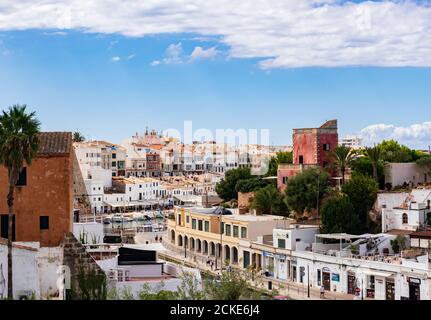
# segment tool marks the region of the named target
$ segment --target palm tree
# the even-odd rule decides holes
[[[83,142],[85,141],[85,137],[79,132],[77,131],[73,133],[73,142]]]
[[[330,157],[332,161],[332,165],[340,172],[342,180],[342,184],[344,184],[345,180],[345,176],[347,169],[351,167],[352,162],[356,157],[357,155],[355,151],[348,147],[344,146],[338,146],[331,152]]]
[[[365,148],[365,153],[366,155],[369,159],[372,165],[373,169],[373,175],[374,179],[378,182],[378,165],[381,159],[381,150],[379,146],[374,145],[374,147],[369,147]]]
[[[252,206],[254,209],[258,209],[262,211],[262,213],[267,213],[272,214],[280,209],[281,201],[281,197],[277,188],[273,185],[269,185],[269,186],[262,188],[256,192],[253,201]]]
[[[8,111],[4,111],[0,118],[0,165],[5,166],[8,171],[8,181],[9,191],[7,196],[8,212],[8,298],[13,299],[12,272],[12,236],[13,232],[14,192],[15,188],[25,164],[30,165],[38,150],[39,144],[39,133],[40,123],[35,117],[34,112],[28,114],[26,111],[26,105],[13,105]]]

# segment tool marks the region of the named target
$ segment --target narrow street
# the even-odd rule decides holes
[[[325,298],[321,299],[320,296],[320,292],[319,288],[310,288],[310,297],[308,297],[307,286],[306,284],[300,284],[289,281],[283,281],[262,276],[260,279],[260,285],[256,287],[256,283],[250,282],[250,286],[260,289],[268,290],[268,283],[272,281],[272,286],[274,290],[277,290],[279,296],[286,296],[290,299],[295,300],[354,300],[354,296],[340,293],[330,292],[325,292]],[[168,249],[165,243],[164,244],[166,251],[162,253],[158,252],[159,258],[167,260],[177,264],[199,269],[204,272],[214,275],[220,275],[220,270],[215,271],[215,270],[206,264],[207,258],[192,253],[188,251],[186,255],[184,252],[175,251]]]

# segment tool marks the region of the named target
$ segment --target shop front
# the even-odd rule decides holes
[[[274,270],[275,266],[274,259],[274,254],[269,252],[264,251],[263,254],[263,265],[266,278],[267,277],[274,277]]]
[[[348,271],[347,276],[347,293],[351,295],[355,295],[356,293],[356,276],[355,272],[351,271]]]
[[[322,281],[323,287],[324,287],[326,291],[331,291],[331,273],[330,269],[325,267],[325,268],[322,269]]]
[[[421,300],[421,293],[420,289],[421,283],[421,279],[410,277],[408,277],[409,293],[409,300]]]
[[[275,277],[278,279],[283,280],[287,280],[289,275],[288,276],[289,264],[289,260],[288,260],[286,255],[282,255],[278,254],[276,255],[275,256],[276,265],[275,272]]]

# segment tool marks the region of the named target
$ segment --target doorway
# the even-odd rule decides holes
[[[412,300],[416,300],[416,301],[420,300],[420,285],[421,284],[410,281],[409,286],[409,299]]]
[[[323,283],[324,288],[326,291],[330,291],[331,289],[331,280],[330,273],[328,272],[324,272],[322,273]]]
[[[395,300],[395,284],[394,280],[387,280],[386,283],[386,300]]]
[[[348,275],[348,294],[355,295],[356,285],[356,279],[355,274],[349,272]]]

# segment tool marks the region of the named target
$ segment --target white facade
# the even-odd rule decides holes
[[[340,139],[339,144],[341,146],[350,147],[348,148],[354,149],[358,149],[362,148],[362,140],[360,137],[356,136],[345,136],[344,138]]]
[[[88,168],[98,167],[110,171],[110,176],[125,176],[126,149],[120,146],[104,141],[89,141],[87,142],[75,143],[75,152],[84,177],[88,175],[83,168],[87,167]]]
[[[335,292],[372,299],[379,300],[431,300],[431,272],[428,253],[394,255],[391,249],[391,241],[395,236],[385,234],[357,236],[362,238],[350,243],[358,246],[358,252],[352,252],[354,247],[349,244],[323,244],[312,241],[312,229],[300,229],[300,231],[309,233],[300,235],[301,238],[311,240],[306,250],[300,249],[292,250],[277,247],[279,239],[283,239],[288,235],[287,230],[274,230],[274,244],[253,243],[251,247],[261,251],[262,267],[268,280],[288,281],[315,288],[325,287],[325,291]],[[372,245],[366,246],[372,240]],[[335,240],[339,235],[334,235]]]
[[[144,264],[122,265],[118,265],[118,257],[110,259],[97,261],[98,264],[107,275],[111,287],[115,287],[120,295],[124,290],[128,290],[133,296],[137,297],[144,285],[149,286],[150,290],[159,291],[157,290],[177,291],[182,282],[181,278],[184,272],[193,274],[198,283],[198,289],[202,289],[202,282],[201,275],[198,269],[193,269],[162,261],[148,262]],[[144,246],[139,246],[143,249],[147,247],[151,248],[151,245]]]
[[[84,239],[85,244],[99,244],[103,243],[104,237],[104,228],[102,223],[92,222],[88,222],[84,223],[73,223],[73,233],[76,239]]]
[[[313,226],[308,226],[292,225],[292,227],[285,229],[274,229],[273,233],[274,245],[279,248],[283,249],[294,250],[306,250],[307,248],[311,248],[311,244],[315,241],[315,235],[319,233],[319,227]]]
[[[393,206],[388,207],[386,204],[382,205],[382,232],[387,232],[391,230],[400,230],[415,231],[422,227],[429,225],[428,217],[431,212],[431,190],[425,189],[415,189],[410,194],[404,195],[404,200],[393,207],[394,202],[389,203]]]
[[[15,242],[13,246],[12,256],[13,260],[13,291],[14,299],[19,299],[24,296],[28,298],[33,297],[37,299],[44,299],[50,296],[58,295],[57,281],[58,279],[57,270],[62,265],[63,257],[63,251],[61,247],[49,248],[40,248],[39,242]],[[6,242],[0,242],[0,298],[6,298],[8,281],[7,276],[7,247]]]
[[[431,182],[431,177],[428,176],[426,169],[421,167],[415,163],[387,163],[384,169],[385,177],[385,181],[390,184],[394,187],[401,186],[405,184],[409,185],[411,187],[415,187],[419,184]]]

